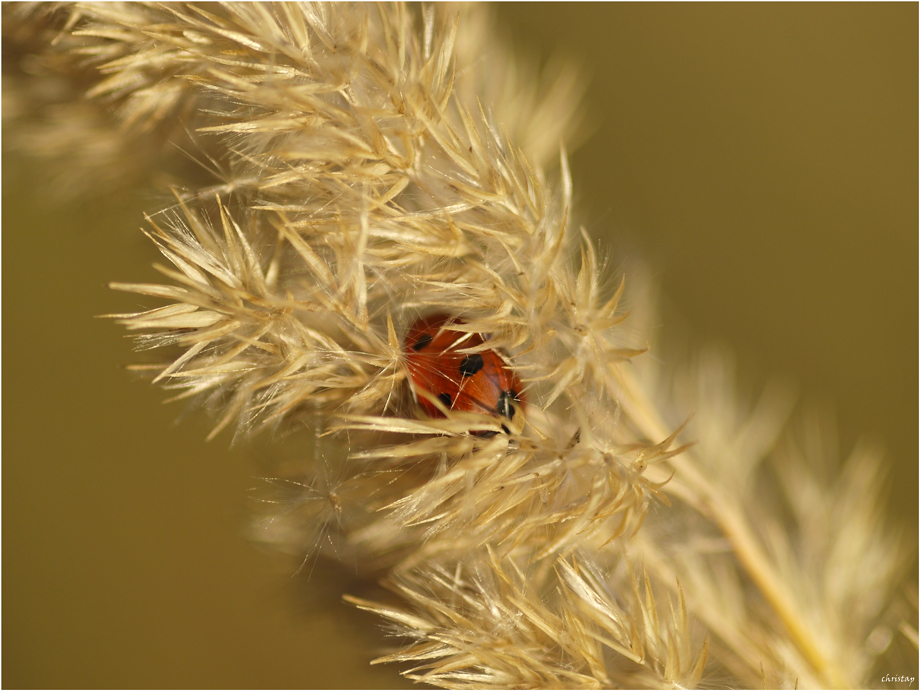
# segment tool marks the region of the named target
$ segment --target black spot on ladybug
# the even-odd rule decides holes
[[[418,339],[413,346],[413,350],[417,352],[423,349],[429,345],[433,339],[431,335],[427,333],[423,333]]]
[[[482,355],[477,353],[478,354],[466,355],[460,365],[459,370],[462,376],[467,377],[472,376],[481,370],[484,364]]]
[[[451,408],[452,404],[452,400],[450,395],[446,393],[442,393],[438,395],[438,399],[443,403],[446,408]]]
[[[517,392],[513,390],[503,391],[500,395],[496,407],[496,412],[501,415],[510,419],[513,418],[515,411],[513,401],[519,401]]]

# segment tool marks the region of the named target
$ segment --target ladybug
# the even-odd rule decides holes
[[[451,326],[466,323],[461,319],[440,313],[418,319],[410,328],[404,340],[404,348],[410,377],[415,396],[424,412],[432,418],[444,418],[443,413],[423,392],[441,402],[445,408],[513,419],[516,413],[522,413],[525,401],[520,380],[494,349],[471,353],[456,352],[482,345],[485,341],[480,334],[451,330]],[[510,430],[503,424],[502,428],[507,434]]]

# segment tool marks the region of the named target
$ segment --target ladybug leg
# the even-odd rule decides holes
[[[514,403],[520,401],[518,393],[512,389],[507,391],[502,391],[499,397],[496,407],[496,412],[501,415],[509,419],[513,419],[515,412],[515,407]]]

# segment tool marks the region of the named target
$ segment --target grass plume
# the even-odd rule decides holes
[[[535,74],[502,49],[483,7],[260,3],[193,4],[79,3],[4,7],[4,36],[34,57],[5,83],[4,112],[42,154],[65,161],[74,193],[97,174],[169,188],[173,200],[148,218],[147,234],[167,261],[162,284],[116,283],[112,287],[150,298],[155,307],[114,317],[163,358],[143,368],[178,398],[194,398],[215,414],[214,436],[229,427],[240,439],[259,431],[316,434],[316,453],[268,479],[252,534],[291,553],[355,560],[394,591],[394,603],[350,602],[380,615],[408,643],[379,661],[402,663],[409,678],[445,687],[688,687],[715,682],[739,686],[859,687],[867,685],[891,648],[916,641],[916,611],[898,604],[907,553],[880,517],[879,461],[860,449],[840,467],[826,440],[788,432],[789,398],[769,390],[752,412],[735,399],[723,356],[704,357],[690,373],[658,372],[628,319],[624,278],[608,275],[588,233],[577,226],[564,144],[577,126],[579,79],[562,67],[538,97]],[[455,411],[440,420],[420,416],[410,391],[402,337],[420,315],[448,310],[503,354],[525,384],[529,407],[521,429],[503,430],[500,421]],[[485,47],[509,69],[487,69],[480,58]],[[649,310],[639,295],[629,303]]]

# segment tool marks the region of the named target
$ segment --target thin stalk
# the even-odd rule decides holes
[[[739,562],[789,632],[792,642],[827,686],[833,688],[850,687],[818,645],[817,637],[808,625],[798,614],[799,609],[759,544],[743,514],[703,475],[696,469],[691,451],[683,453],[682,462],[674,465],[677,476],[698,493],[701,501],[689,503],[702,513],[710,515],[732,546]],[[629,400],[623,402],[628,408],[629,415],[649,439],[664,439],[670,432],[631,373],[624,370],[620,374]]]

